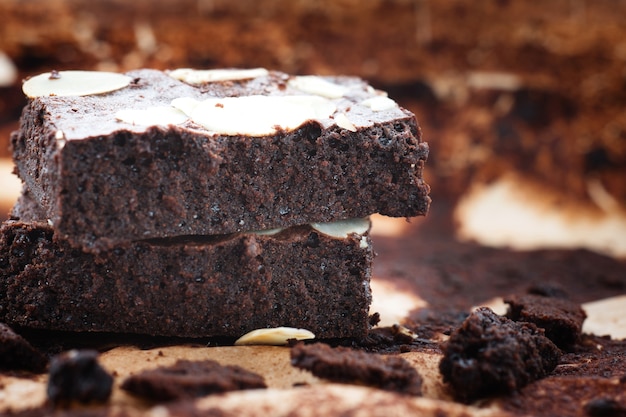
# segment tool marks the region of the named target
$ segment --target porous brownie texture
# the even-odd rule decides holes
[[[340,128],[332,118],[310,120],[293,130],[278,129],[275,134],[265,136],[227,135],[209,131],[190,121],[180,125],[142,127],[116,120],[116,111],[170,105],[173,99],[184,97],[200,100],[211,97],[236,97],[248,95],[305,95],[289,85],[289,75],[274,72],[254,79],[211,83],[193,86],[156,70],[139,70],[127,73],[134,80],[128,87],[104,94],[81,97],[62,97],[48,96],[31,99],[22,114],[20,129],[12,135],[11,143],[18,174],[51,220],[59,234],[75,246],[96,252],[112,248],[115,244],[130,240],[187,235],[209,235],[282,227],[366,216],[375,213],[398,217],[408,217],[426,214],[430,205],[429,188],[421,176],[428,151],[414,114],[398,106],[376,112],[361,103],[365,100],[381,96],[361,80],[349,77],[335,77],[324,79],[349,90],[344,96],[332,102],[349,118],[355,129]]]
[[[442,347],[444,355],[440,363],[440,369],[444,382],[449,383],[456,398],[462,401],[469,402],[484,397],[511,393],[533,381],[546,376],[557,366],[561,351],[533,323],[519,323],[498,315],[488,308],[482,307],[473,312],[451,336]]]
[[[290,228],[271,236],[251,233],[144,241],[120,245],[97,256],[72,247],[66,240],[56,237],[54,229],[46,223],[12,221],[5,222],[0,230],[0,320],[12,325],[38,329],[73,331],[133,333],[187,337],[237,337],[257,328],[288,326],[308,329],[320,338],[364,337],[369,329],[368,316],[371,295],[369,283],[373,255],[369,237],[353,234],[344,239],[332,238],[307,226]]]
[[[579,304],[573,302],[562,298],[549,297],[533,294],[527,294],[523,295],[512,295],[504,298],[504,302],[509,305],[507,313],[507,317],[515,321],[527,322],[534,323],[538,327],[544,329],[546,336],[562,349],[566,349],[572,347],[579,339],[581,335],[583,323],[586,317],[586,314]]]
[[[370,353],[345,347],[332,347],[326,344],[318,343],[307,345],[302,343],[293,346],[290,353],[292,366],[310,371],[315,376],[336,382],[366,385],[410,395],[422,395],[422,377],[410,363],[398,356],[391,355],[385,356],[374,353]]]
[[[222,365],[212,360],[199,361],[179,360],[174,365],[144,371],[138,374],[130,376],[123,381],[121,388],[132,394],[149,400],[162,401],[169,401],[206,396],[212,394],[245,389],[259,389],[267,387],[262,376],[235,365]]]

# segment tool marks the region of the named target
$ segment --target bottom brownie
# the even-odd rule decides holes
[[[283,326],[306,328],[320,338],[364,337],[369,329],[368,315],[371,298],[369,283],[373,253],[369,236],[353,234],[342,238],[331,237],[309,226],[293,227],[272,235],[255,233],[164,239],[129,243],[96,256],[74,249],[65,241],[55,239],[53,228],[46,223],[9,220],[0,229],[0,320],[12,326],[67,331],[114,332],[187,337],[238,337],[253,329]]]

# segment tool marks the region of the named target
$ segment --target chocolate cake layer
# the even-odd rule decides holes
[[[375,213],[399,217],[425,215],[430,204],[429,189],[421,177],[428,150],[414,115],[355,77],[295,77],[273,72],[251,78],[190,84],[154,69],[129,72],[130,85],[108,93],[80,96],[44,96],[32,98],[22,114],[20,130],[12,135],[12,148],[18,173],[63,238],[78,247],[97,252],[124,241],[185,235],[213,235],[362,217]],[[250,126],[258,118],[276,127],[261,133]],[[210,116],[207,111],[234,106],[236,115]],[[309,109],[289,124],[283,120],[294,109]],[[160,117],[160,110],[171,116],[179,111],[181,119]],[[254,96],[257,101],[241,100],[244,96]]]
[[[309,226],[292,227],[272,235],[248,233],[142,241],[117,246],[113,249],[96,255],[72,248],[66,240],[57,237],[54,229],[46,223],[28,222],[12,220],[3,224],[0,231],[0,320],[10,325],[38,329],[86,332],[110,332],[189,337],[237,337],[257,328],[287,326],[309,329],[319,338],[364,337],[368,330],[368,311],[371,298],[369,283],[371,272],[372,251],[369,236],[353,234],[343,239],[328,236]]]

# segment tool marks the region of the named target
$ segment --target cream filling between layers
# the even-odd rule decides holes
[[[363,249],[369,248],[369,244],[364,235],[370,230],[371,222],[369,217],[364,218],[356,218],[331,222],[316,222],[309,224],[313,229],[327,236],[337,239],[345,239],[352,235],[357,236],[360,240],[360,247]],[[271,236],[279,233],[286,229],[278,228],[248,232],[261,235],[266,235]]]

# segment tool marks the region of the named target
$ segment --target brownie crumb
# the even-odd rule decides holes
[[[39,373],[45,372],[48,360],[44,355],[31,346],[28,341],[16,333],[6,324],[0,322],[0,370],[24,370]]]
[[[122,383],[121,388],[135,395],[149,400],[162,401],[170,401],[200,397],[212,394],[238,390],[267,388],[262,376],[238,366],[222,365],[212,360],[199,361],[179,360],[174,365],[145,371],[129,377]]]
[[[91,403],[104,403],[109,399],[112,389],[113,377],[97,362],[98,352],[89,350],[73,350],[53,357],[50,364],[50,372],[47,390],[47,395],[50,403],[55,406],[65,406],[75,402],[86,404]]]
[[[622,417],[626,416],[626,406],[620,403],[616,400],[612,398],[602,397],[591,399],[586,405],[585,403],[584,409],[587,415],[593,417]]]
[[[488,308],[483,307],[476,310],[451,334],[449,339],[442,347],[444,355],[440,363],[440,368],[444,381],[449,383],[456,398],[461,401],[468,402],[485,397],[513,392],[533,381],[546,376],[556,367],[561,353],[554,343],[544,336],[544,332],[531,323],[519,323],[498,315]]]
[[[547,282],[543,283],[537,283],[529,287],[527,291],[530,294],[540,295],[543,296],[557,298],[568,299],[569,295],[562,285],[554,282]]]
[[[582,326],[586,316],[584,310],[577,304],[566,299],[532,294],[510,296],[503,301],[510,305],[506,316],[515,321],[520,321],[534,323],[536,326],[545,330],[545,335],[558,346],[563,349],[570,347],[579,341],[582,331]]]
[[[369,316],[369,323],[370,327],[374,327],[378,325],[380,323],[381,317],[380,319],[380,314],[377,312],[376,312]]]
[[[412,395],[422,395],[422,378],[416,370],[405,360],[397,356],[384,356],[339,346],[334,348],[326,344],[318,343],[308,345],[301,343],[291,348],[291,364],[298,368],[308,370],[318,377],[335,382],[361,384],[395,392]]]

